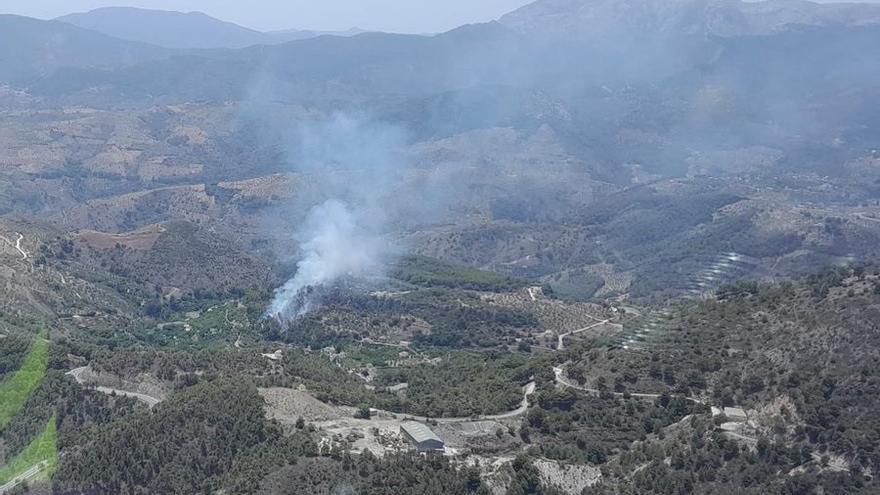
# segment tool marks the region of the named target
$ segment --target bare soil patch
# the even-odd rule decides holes
[[[300,417],[307,421],[325,421],[339,419],[342,413],[339,409],[322,402],[315,398],[307,392],[288,388],[260,388],[259,393],[266,401],[267,416],[272,419],[276,419],[284,423],[293,423]]]
[[[159,237],[165,230],[161,225],[155,224],[139,230],[127,233],[116,234],[87,230],[81,232],[76,236],[77,240],[83,242],[92,248],[101,250],[108,249],[112,249],[119,245],[135,250],[147,250],[152,249]]]

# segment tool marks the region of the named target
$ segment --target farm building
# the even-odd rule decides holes
[[[404,422],[401,426],[401,434],[411,442],[412,442],[418,452],[440,451],[444,449],[444,443],[427,425],[415,422]]]
[[[745,422],[749,419],[746,413],[742,408],[734,407],[725,407],[723,410],[724,415],[732,422]]]

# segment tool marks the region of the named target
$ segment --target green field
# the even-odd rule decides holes
[[[249,327],[247,309],[236,301],[231,301],[213,306],[201,312],[197,318],[187,319],[185,313],[177,313],[169,315],[168,320],[159,327],[144,328],[137,331],[135,335],[144,342],[153,346],[192,350],[229,347],[233,345],[241,334]]]
[[[56,437],[57,431],[56,427],[57,419],[54,414],[41,434],[28,445],[23,452],[16,456],[6,465],[0,468],[0,485],[4,484],[24,472],[35,466],[40,465],[40,473],[30,480],[47,479],[54,473],[57,467],[58,459]]]
[[[391,271],[391,276],[399,280],[412,284],[427,287],[443,287],[457,289],[504,292],[516,290],[526,286],[528,282],[487,271],[477,269],[466,266],[449,263],[439,260],[422,256],[408,256],[398,261]]]
[[[388,361],[400,359],[400,353],[406,349],[398,347],[378,345],[372,345],[356,344],[344,348],[346,355],[343,364],[350,369],[363,367],[370,365],[377,367],[384,367]],[[414,350],[409,353],[414,354]]]
[[[10,378],[0,384],[0,429],[5,428],[16,414],[22,409],[30,396],[39,385],[46,372],[48,361],[48,344],[45,331],[37,335],[19,370]]]

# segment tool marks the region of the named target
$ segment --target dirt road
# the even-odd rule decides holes
[[[15,247],[23,257],[23,261],[28,259],[28,253],[21,247],[21,243],[24,239],[24,235],[20,233],[17,233],[18,237],[16,241]]]
[[[6,243],[11,247],[14,247],[21,255],[23,260],[28,260],[28,253],[21,247],[21,243],[25,237],[20,233],[16,233],[18,236],[17,240],[14,243],[8,238],[6,236],[0,235],[0,240]]]
[[[536,386],[535,382],[531,382],[523,387],[523,398],[521,404],[517,409],[504,413],[493,415],[488,415],[469,417],[441,418],[431,418],[375,409],[371,409],[371,412],[380,416],[396,416],[402,419],[424,422],[430,421],[444,424],[480,421],[489,421],[514,418],[523,414],[528,410],[529,404],[529,397],[535,392]]]
[[[531,382],[523,388],[524,394],[520,407],[515,410],[503,414],[484,416],[480,417],[481,420],[499,420],[517,417],[523,414],[528,410],[529,404],[528,397],[535,392],[536,386],[536,382]]]
[[[100,386],[96,386],[95,390],[109,395],[112,394],[130,397],[134,398],[143,402],[152,408],[162,400],[155,397],[140,393],[106,387]],[[86,366],[71,370],[67,374],[71,376],[79,383],[83,385],[88,385],[82,377],[82,373],[89,368]]]
[[[857,217],[860,218],[864,220],[875,222],[880,222],[880,218],[877,218],[869,216],[865,214],[856,214]]]
[[[323,432],[324,438],[321,445],[336,436],[346,438],[354,434],[356,438],[352,445],[353,451],[358,452],[369,450],[377,456],[407,448],[404,441],[400,438],[400,427],[406,421],[415,421],[445,425],[454,425],[485,422],[514,418],[524,414],[529,408],[529,396],[535,392],[536,385],[533,381],[523,387],[523,400],[517,409],[502,414],[473,417],[445,418],[431,418],[390,412],[382,410],[372,409],[370,419],[353,418],[354,408],[340,407],[335,408],[340,415],[336,418],[317,421],[310,423]],[[285,418],[277,417],[276,419],[292,421],[293,417]]]
[[[530,297],[533,302],[537,301],[537,296],[535,295],[535,291],[540,290],[540,287],[530,287],[527,289]]]
[[[610,323],[610,320],[601,320],[594,324],[586,327],[559,335],[558,338],[557,350],[564,350],[564,338],[573,335],[587,331],[596,327]]]
[[[596,395],[600,394],[601,390],[581,386],[576,384],[565,377],[564,370],[558,367],[553,367],[556,383],[564,387],[573,389]],[[627,393],[613,392],[612,395],[619,397],[626,395],[632,397],[650,400],[655,400],[661,397],[661,394],[637,393]],[[680,397],[691,402],[701,404],[706,402],[700,399],[672,394],[666,394],[670,397]]]

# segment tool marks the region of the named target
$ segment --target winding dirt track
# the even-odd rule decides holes
[[[431,418],[375,409],[370,409],[374,414],[403,417],[418,421],[435,421],[439,423],[454,423],[469,422],[477,420],[484,420],[488,421],[506,419],[517,417],[525,413],[529,406],[529,398],[536,390],[536,382],[531,382],[523,387],[523,397],[520,405],[517,409],[496,415],[488,415],[473,417],[435,418]],[[95,390],[107,394],[113,394],[135,398],[145,403],[152,408],[161,401],[161,399],[141,393],[101,386],[96,386]],[[67,374],[71,376],[81,385],[89,385],[82,376],[89,366],[85,366],[71,370]]]
[[[371,409],[371,412],[382,415],[392,415],[409,420],[424,422],[432,421],[443,424],[458,423],[464,423],[478,421],[490,421],[514,418],[522,415],[528,410],[529,404],[529,397],[536,391],[536,382],[529,382],[523,389],[523,398],[520,406],[516,409],[508,412],[495,415],[488,415],[469,417],[443,418],[437,418],[411,415],[375,409]]]
[[[596,395],[601,394],[600,390],[581,386],[574,383],[565,377],[564,370],[558,367],[553,367],[556,383],[564,387]],[[626,395],[637,398],[654,400],[660,398],[662,394],[630,393],[626,394],[618,392],[613,392],[612,395],[619,397]],[[679,397],[691,402],[699,404],[707,404],[704,400],[697,398],[690,397],[673,394],[666,394],[670,397]]]
[[[875,222],[880,222],[880,218],[877,218],[869,216],[865,214],[859,214],[855,215],[858,217],[864,220]]]
[[[23,261],[28,259],[28,253],[21,247],[21,243],[24,239],[24,235],[20,233],[16,233],[19,237],[16,241],[15,247],[23,257]]]
[[[573,335],[592,329],[596,327],[610,323],[611,320],[601,320],[594,324],[583,328],[562,334],[558,336],[557,350],[564,350],[564,338]]]
[[[22,248],[21,244],[24,239],[24,235],[20,233],[16,233],[18,237],[14,244],[10,239],[0,234],[0,240],[5,242],[10,246],[15,248],[21,255],[23,260],[27,260],[29,256],[27,252]]]
[[[106,387],[100,386],[96,386],[95,390],[109,395],[112,394],[134,398],[146,404],[151,408],[161,402],[161,399],[140,393]],[[87,385],[81,375],[88,368],[87,366],[74,369],[68,372],[67,374],[73,377],[80,385]]]

